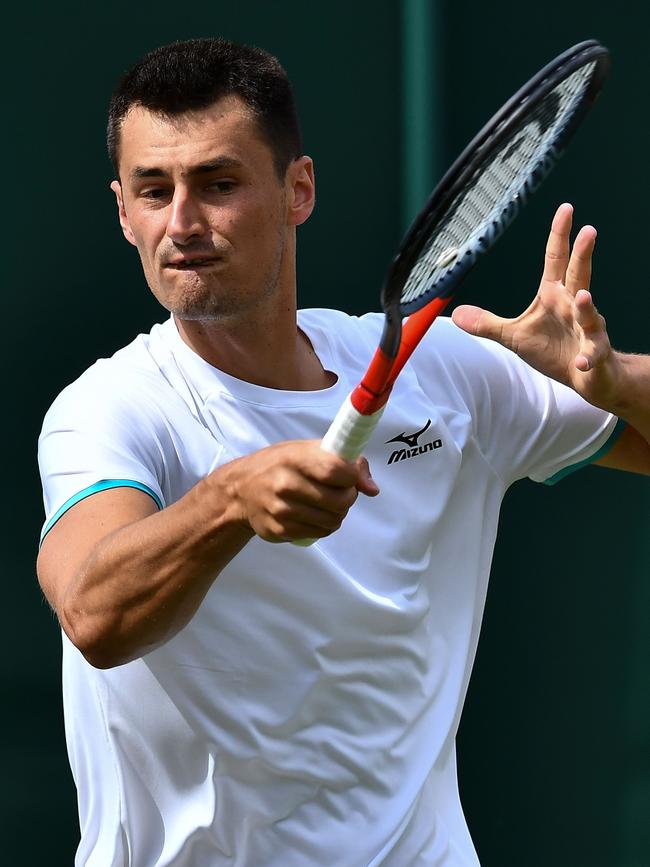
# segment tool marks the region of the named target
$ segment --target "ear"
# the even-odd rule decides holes
[[[288,185],[288,211],[287,215],[289,225],[297,226],[305,222],[311,214],[315,205],[315,185],[313,161],[307,156],[302,156],[294,161],[287,170],[286,181]]]
[[[126,212],[122,190],[119,180],[113,180],[109,187],[112,189],[116,196],[118,208],[119,220],[123,233],[127,241],[133,245],[137,246],[135,238],[131,229],[128,217]]]

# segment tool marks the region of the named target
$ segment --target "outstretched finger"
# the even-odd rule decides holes
[[[542,280],[551,282],[564,281],[565,276],[569,261],[570,245],[570,235],[572,224],[573,208],[571,204],[565,202],[557,210],[553,219],[546,248]]]
[[[588,290],[590,285],[592,270],[592,258],[596,240],[596,229],[589,225],[581,228],[575,240],[567,269],[565,284],[568,291],[575,296],[579,290]]]
[[[475,336],[488,338],[496,341],[510,348],[510,334],[514,320],[502,318],[486,310],[473,305],[461,305],[452,312],[452,321],[460,328]]]

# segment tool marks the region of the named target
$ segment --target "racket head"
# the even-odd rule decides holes
[[[395,357],[400,343],[401,319],[419,310],[435,298],[448,299],[480,255],[490,249],[554,165],[600,92],[609,67],[609,52],[594,39],[575,45],[551,61],[512,96],[470,142],[445,174],[408,230],[389,269],[381,295],[386,321],[381,348],[390,357]]]

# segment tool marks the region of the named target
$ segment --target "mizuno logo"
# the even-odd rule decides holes
[[[431,420],[429,419],[423,428],[416,432],[411,434],[407,434],[404,432],[385,442],[388,443],[394,442],[401,442],[411,448],[415,447],[418,443],[419,437],[428,429],[431,424]]]
[[[443,443],[441,439],[437,439],[427,442],[422,445],[418,444],[420,438],[427,430],[431,424],[431,420],[428,420],[424,427],[418,431],[411,434],[402,433],[387,441],[387,443],[398,442],[404,443],[407,448],[403,448],[393,451],[386,464],[390,464],[414,457],[421,454],[441,448]]]

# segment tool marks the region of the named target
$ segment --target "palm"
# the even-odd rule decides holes
[[[515,352],[528,363],[550,376],[567,384],[571,384],[571,370],[575,358],[579,351],[581,335],[572,310],[566,310],[573,301],[565,287],[561,284],[543,279],[537,295],[529,307],[519,316],[504,325],[504,334],[507,338],[508,348]]]
[[[506,319],[476,307],[464,306],[457,308],[453,315],[454,322],[466,331],[498,341],[539,371],[573,388],[587,400],[598,405],[606,404],[616,389],[617,368],[602,317],[596,311],[588,290],[591,276],[591,261],[596,235],[594,228],[586,225],[578,234],[570,251],[572,207],[562,204],[555,216],[547,245],[544,271],[538,293],[529,307],[516,318]]]

